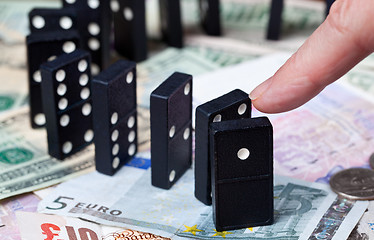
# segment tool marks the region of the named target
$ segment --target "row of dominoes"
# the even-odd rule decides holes
[[[240,90],[235,90],[199,106],[196,110],[195,133],[195,197],[207,205],[213,205],[214,220],[218,231],[270,224],[273,222],[273,139],[272,126],[267,117],[251,118],[251,102],[247,94]],[[175,73],[152,92],[150,100],[151,124],[151,153],[152,185],[169,190],[191,165],[192,160],[192,76],[181,73]]]
[[[97,0],[87,1],[65,0],[64,5],[77,8],[82,10],[77,16],[76,10],[68,8],[56,10],[58,14],[36,9],[30,13],[30,24],[35,28],[27,39],[31,103],[40,105],[40,111],[36,111],[31,104],[31,115],[32,123],[39,126],[43,125],[45,121],[48,135],[48,151],[53,157],[64,159],[95,141],[96,169],[101,173],[112,175],[137,152],[136,71],[136,63],[120,60],[109,66],[104,64],[106,69],[92,67],[91,60],[101,59],[109,50],[101,51],[103,42],[101,34],[110,35],[103,32],[103,10],[94,12],[105,4]],[[246,93],[236,90],[212,101],[199,106],[196,112],[196,137],[195,196],[207,205],[213,203],[217,230],[225,230],[242,227],[269,224],[273,220],[272,185],[272,130],[270,122],[265,118],[251,118],[251,103]],[[151,94],[151,131],[152,185],[169,190],[192,164],[192,76],[181,73],[175,73]],[[122,12],[120,17],[133,21],[136,7],[130,9],[113,0],[111,6],[114,12]],[[84,37],[87,41],[82,44],[79,22],[84,23],[88,35]],[[85,15],[82,9],[88,7],[95,18],[86,17],[84,21],[79,19],[79,15]],[[165,9],[175,6],[175,0],[170,2],[164,1]],[[253,213],[246,215],[237,215],[244,210]],[[216,1],[200,1],[210,5]],[[77,23],[79,32],[72,30]],[[41,109],[45,110],[45,120],[43,119]],[[96,69],[92,77],[91,69]],[[81,49],[88,47],[89,52]],[[102,53],[96,54],[91,51],[98,51]],[[175,28],[171,25],[167,28]]]
[[[271,1],[270,14],[269,21],[268,23],[267,34],[266,38],[269,40],[279,40],[281,34],[282,24],[282,15],[284,3],[284,0],[273,0]],[[326,9],[325,13],[326,17],[329,14],[331,6],[336,1],[334,0],[325,0],[326,4]]]
[[[251,102],[246,93],[240,90],[235,90],[218,98],[199,106],[196,110],[195,165],[195,197],[207,205],[213,204],[215,224],[218,231],[269,224],[273,221],[272,127],[270,121],[265,117],[251,118]],[[45,110],[49,154],[62,160],[95,141],[96,169],[101,173],[112,175],[134,156],[137,151],[136,71],[136,63],[120,59],[91,80],[90,69],[90,56],[88,52],[79,49],[68,54],[64,54],[41,65],[42,91],[43,106]],[[169,190],[192,164],[192,75],[180,73],[174,73],[152,92],[150,99],[151,125],[151,147],[152,185]],[[239,214],[245,210],[249,214]]]
[[[63,8],[59,9],[34,8],[29,14],[30,29],[31,33],[27,38],[28,62],[28,72],[31,115],[31,123],[33,128],[43,127],[45,123],[41,100],[41,75],[39,67],[43,63],[51,60],[64,53],[70,53],[79,48],[86,50],[90,53],[92,62],[91,67],[92,75],[96,76],[102,70],[107,68],[110,62],[111,30],[113,21],[114,47],[118,53],[130,60],[139,61],[146,59],[147,55],[147,47],[145,13],[145,0],[62,0]],[[160,8],[163,38],[170,46],[183,47],[183,34],[179,0],[160,0]],[[202,24],[207,33],[211,35],[220,35],[219,0],[200,0]]]

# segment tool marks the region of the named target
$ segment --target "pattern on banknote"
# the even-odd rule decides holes
[[[290,183],[286,185],[278,185],[274,186],[274,224],[269,226],[256,227],[248,229],[242,229],[228,232],[225,236],[226,239],[298,239],[311,218],[315,213],[318,207],[324,200],[328,194],[323,190]],[[220,236],[216,234],[211,209],[200,216],[200,219],[194,223],[200,231],[186,232],[185,229],[180,229],[177,233],[178,236],[190,237],[202,239],[219,238]]]
[[[0,201],[0,239],[5,240],[17,240],[21,239],[19,231],[16,220],[15,212],[18,211],[35,212],[37,208],[37,204],[41,201],[33,194],[28,194],[15,197]]]
[[[354,201],[351,201],[344,199],[337,198],[326,212],[311,235],[307,240],[329,239],[333,238],[337,230],[344,220],[347,215],[354,206]]]
[[[150,60],[145,61],[137,66],[138,72],[138,85],[137,90],[138,100],[138,104],[144,107],[149,107],[149,97],[151,92],[173,72],[185,72],[192,75],[196,75],[215,70],[219,68],[218,64],[216,64],[187,50],[181,50],[169,48],[151,58]]]
[[[284,114],[278,118],[274,119],[274,154],[275,158],[274,167],[275,173],[309,181],[315,181],[322,178],[328,178],[334,168],[347,168],[367,165],[367,161],[374,148],[374,125],[372,120],[374,116],[374,109],[373,104],[363,99],[337,84],[333,84],[325,89],[319,96],[302,107],[297,111],[293,111]]]
[[[107,235],[103,237],[103,240],[135,240],[133,239],[140,240],[147,240],[145,239],[154,240],[171,240],[170,238],[166,238],[149,233],[142,232],[128,229],[128,230],[121,231],[110,234]]]

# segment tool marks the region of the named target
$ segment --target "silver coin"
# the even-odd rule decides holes
[[[333,175],[330,179],[330,186],[332,190],[341,196],[349,199],[358,200],[374,200],[374,171],[369,169],[359,168],[352,168],[350,169],[343,170]]]
[[[374,169],[374,153],[370,156],[369,160],[369,164],[372,169]]]

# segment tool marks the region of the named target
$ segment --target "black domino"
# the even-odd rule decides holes
[[[80,46],[80,40],[78,32],[72,30],[64,31],[49,32],[37,33],[33,33],[28,36],[26,40],[27,44],[27,54],[28,72],[30,113],[31,127],[36,128],[43,127],[45,124],[45,118],[42,106],[41,86],[42,76],[41,78],[40,65],[45,62],[50,61],[64,53],[71,53]]]
[[[267,31],[267,37],[265,37],[269,40],[279,40],[281,35],[282,21],[282,14],[284,6],[284,0],[272,0],[271,3],[270,14]],[[331,7],[335,0],[326,0],[326,8],[325,13],[326,17],[329,13]]]
[[[73,9],[77,12],[77,18],[78,28],[82,41],[82,48],[90,52],[92,61],[92,74],[97,75],[101,71],[109,66],[110,62],[110,49],[111,23],[112,17],[110,9],[110,1],[90,0],[62,0],[64,8]]]
[[[257,118],[234,120],[222,122],[212,123],[210,129],[210,138],[211,144],[210,149],[212,165],[212,180],[213,214],[214,220],[217,231],[224,231],[273,224],[274,213],[273,196],[273,131],[272,126],[268,118],[264,117]]]
[[[75,9],[65,9],[43,8],[36,8],[29,12],[29,27],[31,33],[42,32],[56,31],[71,30],[77,29],[77,15]]]
[[[163,39],[168,45],[174,47],[179,48],[183,48],[183,28],[182,24],[181,13],[180,0],[160,0],[160,10],[161,24],[161,28]]]
[[[182,73],[175,72],[151,93],[150,103],[151,125],[151,158],[152,180],[152,185],[165,189],[170,189],[173,185],[185,172],[191,166],[192,158],[192,76]]]
[[[204,30],[208,35],[215,36],[220,36],[222,33],[221,29],[220,8],[220,0],[199,0],[200,8],[200,12],[201,24]]]
[[[237,89],[230,92],[222,96],[197,107],[196,111],[195,132],[195,197],[206,205],[211,205],[212,201],[211,194],[211,177],[209,157],[209,125],[213,122],[231,120],[243,118],[251,118],[251,101],[249,98],[247,93]]]
[[[43,108],[45,112],[47,133],[48,137],[48,150],[50,155],[58,159],[63,159],[79,151],[88,145],[92,143],[94,135],[92,123],[92,110],[90,84],[91,75],[90,74],[90,56],[88,52],[81,50],[77,50],[69,54],[65,54],[58,57],[54,60],[41,65],[42,83]]]
[[[279,40],[281,33],[282,19],[282,15],[284,3],[284,0],[272,0],[271,3],[270,14],[267,31],[267,39],[270,40]]]
[[[146,36],[145,7],[145,0],[111,0],[111,8],[113,13],[114,21],[114,46],[118,53],[123,56],[130,60],[138,62],[147,59],[147,40]]]
[[[119,60],[95,77],[92,82],[93,104],[93,118],[95,137],[96,168],[98,172],[108,175],[113,175],[122,165],[130,160],[134,156],[137,151],[137,126],[136,93],[136,66],[135,62],[123,60]]]
[[[326,0],[326,12],[325,10],[326,17],[329,13],[332,5],[335,1],[336,0]]]

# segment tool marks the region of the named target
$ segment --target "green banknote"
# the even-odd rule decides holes
[[[366,96],[372,100],[374,99],[374,72],[369,69],[362,68],[360,67],[356,67],[346,74],[340,79],[341,82],[349,86],[350,88],[351,89],[356,90],[360,92],[365,94]]]
[[[221,0],[221,19],[223,30],[223,37],[247,41],[261,45],[268,45],[278,49],[287,50],[296,50],[313,31],[324,21],[325,15],[325,7],[323,2],[316,1],[296,0],[286,1],[282,17],[282,37],[281,41],[266,41],[265,38],[269,19],[270,5],[270,1],[256,0]],[[198,2],[193,0],[182,0],[183,21],[188,29],[200,27],[199,20],[199,9]]]
[[[210,60],[193,53],[189,50],[169,48],[141,63],[137,67],[138,74],[137,89],[138,104],[142,106],[148,107],[150,99],[149,98],[152,91],[172,74],[177,71],[193,75],[197,75],[218,69],[220,67]]]
[[[25,58],[24,57],[26,54],[26,48],[24,44],[15,44],[10,47],[0,42],[0,79],[2,83],[0,90],[0,113],[4,113],[6,111],[18,108],[27,104],[28,97],[27,78]]]
[[[94,170],[94,148],[91,146],[69,158],[63,161],[58,160],[53,158],[48,155],[46,141],[47,143],[46,133],[44,129],[35,130],[31,129],[29,121],[29,113],[27,107],[4,115],[0,118],[0,199],[1,199],[53,185],[82,174]]]

